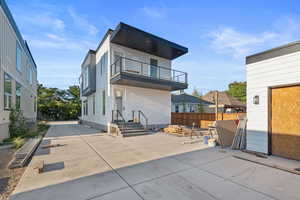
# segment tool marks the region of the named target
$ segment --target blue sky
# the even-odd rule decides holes
[[[95,49],[108,28],[114,28],[121,21],[185,46],[189,48],[189,53],[173,61],[173,68],[188,72],[190,92],[195,86],[203,93],[213,89],[226,90],[229,82],[245,80],[245,56],[300,39],[300,17],[299,12],[300,2],[293,1],[267,0],[235,1],[231,0],[223,1],[212,0],[206,1],[184,1],[178,0],[146,1],[113,1],[91,0],[6,0],[24,37],[28,42],[38,66],[38,78],[40,83],[50,87],[66,88],[70,85],[77,84],[80,71],[80,65],[88,49]]]

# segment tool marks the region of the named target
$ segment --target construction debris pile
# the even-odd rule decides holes
[[[242,150],[246,148],[246,123],[247,121],[244,117],[236,120],[220,120],[216,121],[210,126],[209,126],[207,130],[199,129],[195,129],[194,126],[190,127],[178,125],[169,125],[168,127],[164,128],[164,132],[170,134],[178,136],[184,136],[188,137],[189,135],[193,140],[192,136],[196,136],[198,138],[202,137],[202,141],[206,144],[210,146],[215,146],[216,143],[220,145],[222,148],[229,147],[233,149],[238,149]],[[191,143],[189,141],[185,143]]]
[[[174,125],[169,125],[168,127],[164,128],[164,132],[170,134],[180,136],[197,136],[201,135],[201,131],[197,130],[193,129],[195,128],[190,128],[186,126]]]

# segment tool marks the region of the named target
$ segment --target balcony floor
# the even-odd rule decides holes
[[[130,73],[122,72],[111,77],[111,84],[126,85],[130,86],[146,88],[164,90],[171,91],[182,90],[187,88],[189,84],[169,80],[159,79],[146,76],[139,75]]]

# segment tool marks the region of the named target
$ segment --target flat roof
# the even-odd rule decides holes
[[[164,58],[172,60],[187,53],[189,49],[185,47],[157,36],[121,22],[119,24],[113,32],[111,38],[111,42],[134,49],[141,51]]]
[[[292,42],[284,45],[267,50],[262,52],[251,55],[246,57],[246,64],[249,64],[277,57],[293,53],[300,51],[300,41],[295,41],[297,42]]]

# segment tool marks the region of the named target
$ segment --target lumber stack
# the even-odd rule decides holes
[[[168,127],[164,128],[164,132],[166,133],[173,134],[182,134],[183,132],[183,127],[178,125],[169,125]]]
[[[166,133],[175,135],[180,136],[198,136],[200,135],[199,131],[198,131],[193,128],[187,127],[188,126],[172,125],[167,126],[169,127],[164,128],[164,132]]]

